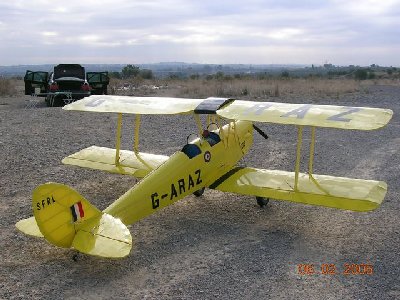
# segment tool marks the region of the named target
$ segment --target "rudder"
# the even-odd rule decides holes
[[[32,206],[35,219],[38,226],[41,232],[48,242],[57,246],[67,248],[71,247],[73,241],[76,233],[85,221],[102,214],[98,209],[93,206],[75,190],[65,185],[56,183],[47,183],[37,187],[33,192],[32,199]]]
[[[101,257],[118,258],[124,257],[128,255],[132,247],[132,238],[128,229],[119,219],[100,211],[92,205],[82,196],[75,190],[65,185],[56,183],[47,183],[37,187],[33,192],[32,199],[32,205],[34,217],[22,220],[16,223],[16,227],[23,232],[27,234],[39,237],[43,237],[50,243],[57,246],[67,248],[74,248],[80,252]]]

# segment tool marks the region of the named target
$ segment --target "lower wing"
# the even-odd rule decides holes
[[[270,170],[250,168],[244,168],[236,167],[213,183],[210,187],[221,191],[247,195],[251,195],[308,204],[355,211],[368,211],[376,209],[384,199],[387,189],[387,183],[379,181],[356,179],[323,175],[315,175],[309,176],[309,174],[299,173],[297,189],[295,189],[295,173],[277,170]]]
[[[92,146],[68,156],[61,161],[65,164],[77,166],[121,174],[132,175],[138,178],[142,178],[163,163],[169,158],[168,156],[145,153],[138,153],[138,156],[132,151],[124,150],[120,150],[119,155],[119,161],[116,165],[116,150],[111,148]]]

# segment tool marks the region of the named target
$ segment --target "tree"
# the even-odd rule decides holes
[[[122,71],[122,77],[126,79],[126,78],[135,77],[139,74],[140,70],[140,68],[136,66],[129,64],[123,68]]]

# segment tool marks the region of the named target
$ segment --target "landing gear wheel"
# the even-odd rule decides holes
[[[202,196],[205,190],[205,187],[202,188],[194,192],[193,195],[196,195],[194,196],[198,197]]]
[[[261,208],[262,208],[268,204],[269,200],[269,198],[259,197],[258,196],[256,197],[257,203]]]
[[[72,260],[76,262],[78,261],[79,257],[78,253],[76,253],[72,256]]]

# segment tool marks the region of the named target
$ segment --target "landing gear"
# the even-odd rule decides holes
[[[262,208],[268,204],[269,200],[269,198],[259,197],[257,195],[256,200],[258,205]]]
[[[198,197],[202,196],[205,190],[205,187],[202,188],[194,192],[193,195],[196,195],[194,196]]]
[[[79,257],[78,253],[76,253],[72,256],[72,260],[76,262],[78,261]]]

